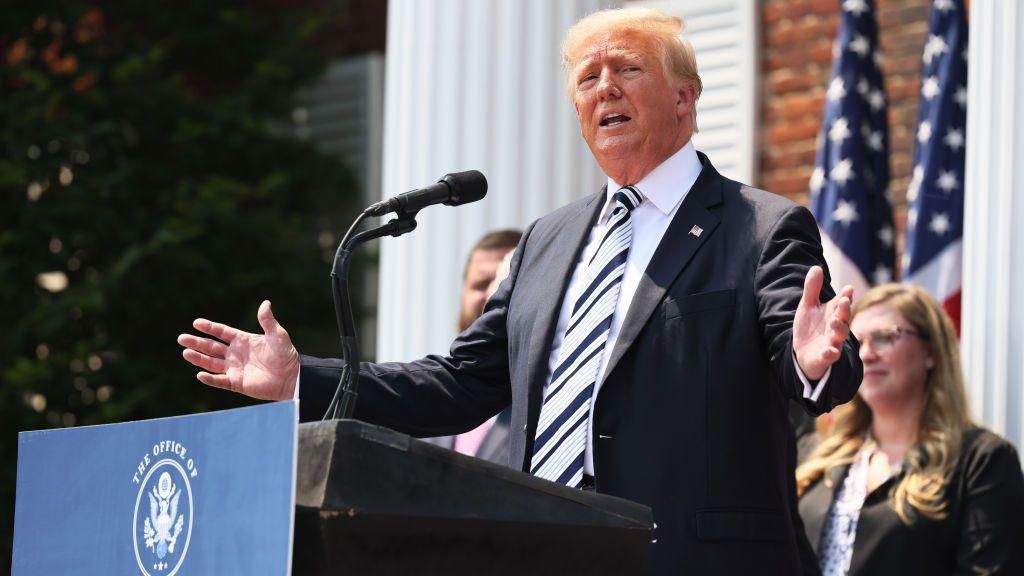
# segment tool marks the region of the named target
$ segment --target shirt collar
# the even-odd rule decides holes
[[[645,203],[649,201],[667,217],[685,197],[699,175],[702,168],[701,164],[691,140],[642,179],[634,185],[644,195]],[[607,181],[606,206],[602,219],[609,211],[608,207],[613,196],[622,186],[609,177]]]

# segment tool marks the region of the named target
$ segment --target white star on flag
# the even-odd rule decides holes
[[[931,35],[926,43],[923,55],[923,60],[925,64],[931,64],[933,58],[939,56],[948,50],[948,46],[942,37],[935,35]]]
[[[916,227],[917,222],[918,218],[918,213],[917,209],[913,207],[907,210],[907,227],[912,228]]]
[[[884,284],[892,281],[892,273],[890,269],[881,264],[880,263],[872,274],[873,278],[874,284]]]
[[[930,122],[926,121],[922,121],[917,132],[917,137],[918,141],[922,144],[926,144],[932,135],[932,130]]]
[[[817,194],[823,186],[825,180],[825,176],[823,168],[819,166],[813,170],[810,180],[810,186],[812,193]]]
[[[935,0],[934,5],[935,9],[940,10],[938,11],[946,12],[954,8],[953,0]]]
[[[921,93],[926,99],[930,100],[940,93],[939,81],[937,76],[934,75],[927,78],[922,85]]]
[[[967,89],[963,86],[959,86],[954,95],[954,99],[960,107],[965,107],[967,102]]]
[[[862,35],[857,35],[853,40],[849,42],[848,47],[851,51],[862,57],[866,56],[870,50],[870,46],[868,40]]]
[[[833,213],[834,220],[848,226],[855,221],[859,219],[859,215],[853,202],[850,202],[840,199],[837,207]]]
[[[874,62],[876,66],[879,70],[881,69],[884,61],[884,56],[881,51],[875,51],[872,57]]]
[[[879,152],[883,150],[883,133],[880,131],[875,131],[870,133],[866,139],[867,146],[871,149],[875,151]]]
[[[843,98],[846,94],[845,84],[842,78],[837,77],[831,82],[827,92],[827,98],[831,101],[837,101]]]
[[[949,193],[956,189],[959,185],[955,172],[951,171],[941,171],[939,177],[936,181],[936,186],[943,190],[944,192]]]
[[[892,226],[885,226],[878,230],[877,235],[878,239],[886,246],[892,246],[894,239],[894,232]]]
[[[866,78],[862,78],[858,81],[857,88],[857,92],[863,96],[867,95],[870,89],[870,84]]]
[[[850,137],[851,133],[848,127],[848,121],[843,117],[838,117],[833,123],[829,133],[829,140],[840,145],[846,138]]]
[[[842,4],[842,9],[859,17],[861,15],[868,9],[865,0],[847,0]]]
[[[939,212],[935,214],[929,224],[929,229],[937,235],[941,236],[950,231],[951,227],[951,223],[949,217],[944,213]]]
[[[831,178],[841,186],[844,186],[848,180],[852,179],[853,175],[852,170],[852,162],[849,158],[844,158],[834,166],[830,173]]]
[[[920,164],[914,167],[911,181],[908,188],[907,198],[908,202],[913,202],[917,198],[921,186],[923,182],[924,173],[923,168]]]
[[[965,140],[962,130],[954,128],[952,128],[946,132],[944,139],[944,143],[951,148],[955,152],[965,145]]]
[[[871,92],[868,97],[868,102],[872,110],[876,112],[882,108],[885,104],[885,96],[883,90],[877,89]]]

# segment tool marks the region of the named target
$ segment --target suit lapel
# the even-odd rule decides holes
[[[535,430],[542,400],[542,393],[558,317],[572,274],[606,198],[606,188],[596,194],[575,214],[567,218],[561,226],[551,232],[548,238],[540,238],[542,242],[550,243],[541,266],[544,276],[552,281],[543,283],[536,295],[536,318],[533,324],[544,332],[534,334],[531,340],[527,366],[528,384],[528,429]]]
[[[700,175],[674,217],[639,283],[619,333],[604,373],[604,382],[608,379],[619,361],[635,340],[657,306],[664,298],[666,292],[700,248],[714,232],[721,220],[707,208],[722,203],[721,178],[705,155],[698,153],[703,167]],[[702,231],[696,235],[690,233],[695,225]]]

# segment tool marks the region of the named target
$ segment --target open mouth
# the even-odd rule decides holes
[[[622,124],[631,120],[631,117],[616,113],[605,115],[598,124],[603,127],[609,127]]]

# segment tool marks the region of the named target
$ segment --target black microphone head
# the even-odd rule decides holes
[[[474,170],[452,173],[444,176],[440,181],[448,185],[451,191],[451,200],[443,203],[452,206],[456,206],[477,201],[481,199],[486,195],[487,189],[487,180],[481,172]]]

